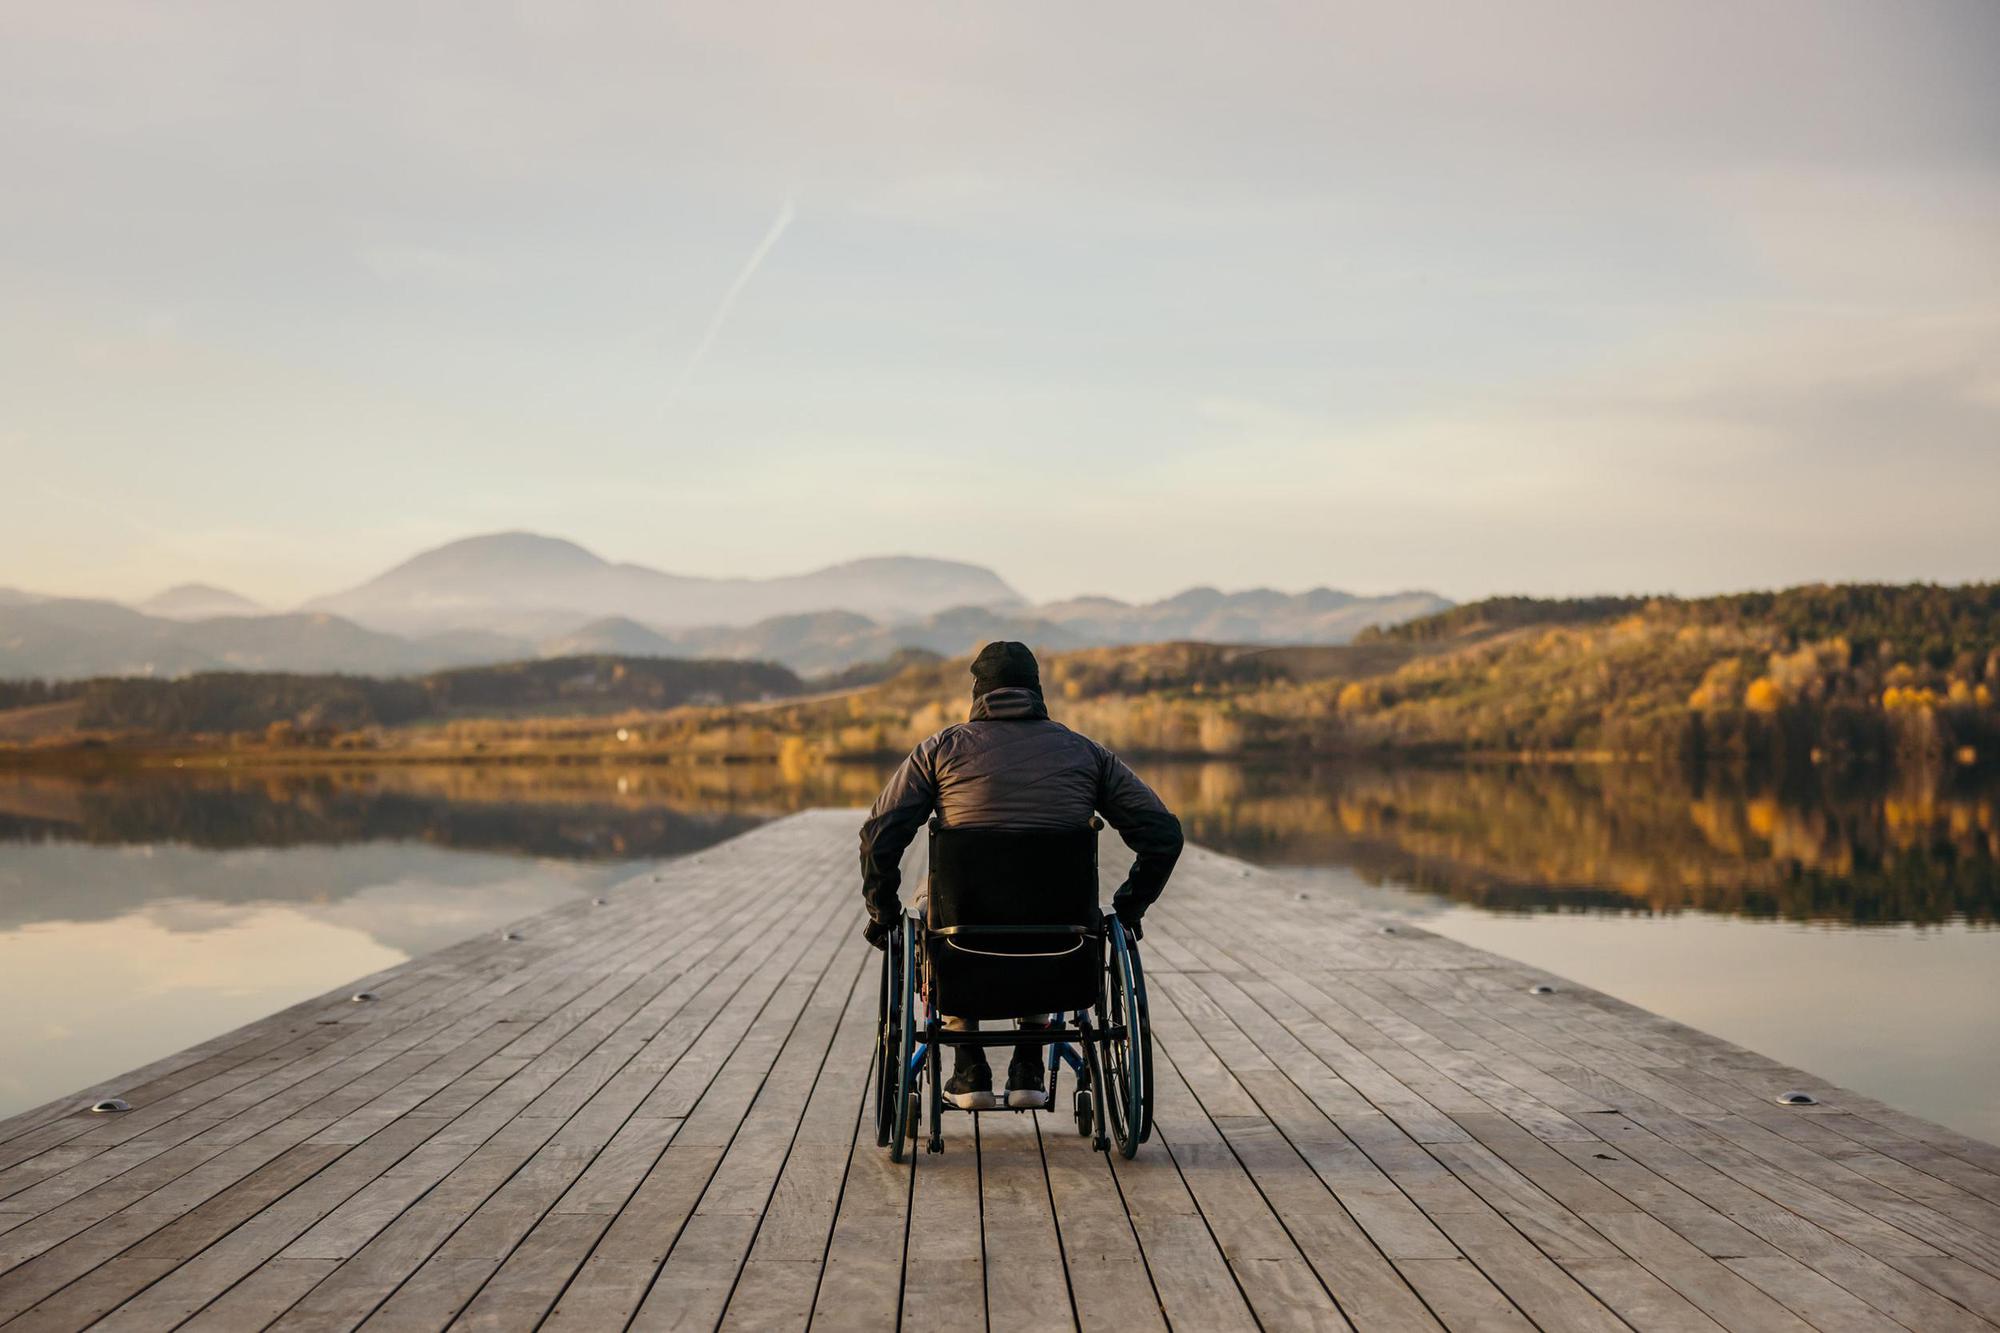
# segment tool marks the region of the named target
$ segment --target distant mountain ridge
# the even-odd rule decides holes
[[[350,590],[311,600],[301,609],[338,614],[368,627],[406,633],[482,627],[525,636],[559,633],[598,618],[619,615],[650,626],[746,625],[775,615],[837,609],[885,620],[918,617],[961,605],[1012,606],[1024,600],[991,570],[959,562],[900,556],[861,559],[797,575],[763,579],[698,577],[668,573],[637,564],[609,562],[573,542],[524,532],[509,532],[468,538],[425,552]]]
[[[229,591],[202,585],[179,585],[136,606],[0,590],[0,678],[73,678],[102,675],[178,676],[208,670],[333,672],[402,675],[499,662],[587,654],[764,660],[804,673],[837,672],[909,649],[957,655],[991,638],[1015,638],[1052,650],[1179,639],[1252,644],[1340,644],[1367,630],[1446,610],[1454,604],[1426,591],[1366,597],[1321,587],[1294,595],[1261,588],[1231,594],[1203,586],[1157,602],[1133,604],[1106,597],[1074,598],[1033,608],[993,570],[959,562],[902,556],[856,560],[799,575],[768,579],[707,579],[606,561],[576,543],[526,533],[502,533],[455,542],[425,552],[354,588],[276,615]]]
[[[1432,593],[1415,591],[1365,597],[1320,586],[1298,595],[1262,588],[1227,594],[1211,587],[1197,587],[1161,601],[1134,605],[1103,597],[1077,598],[1033,608],[1030,614],[1097,644],[1137,643],[1181,639],[1223,643],[1263,643],[1336,644],[1348,642],[1363,631],[1449,610],[1453,603]]]
[[[183,583],[169,588],[134,605],[134,609],[149,615],[176,620],[195,620],[226,616],[251,616],[267,614],[267,608],[232,591],[201,583]]]

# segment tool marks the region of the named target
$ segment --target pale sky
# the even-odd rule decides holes
[[[2000,4],[1905,2],[1095,5],[951,0],[890,4],[12,3],[0,28],[0,586],[126,598],[197,578],[279,605],[355,582],[425,546],[474,532],[525,527],[681,573],[776,574],[881,552],[989,563],[1029,596],[1167,594],[1194,583],[1446,592],[1712,591],[1830,579],[1996,579],[2000,558]]]

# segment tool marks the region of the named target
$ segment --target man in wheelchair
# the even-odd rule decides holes
[[[972,703],[968,722],[948,727],[920,743],[892,776],[861,827],[860,843],[867,940],[885,948],[902,914],[900,859],[916,833],[935,815],[943,829],[1021,833],[1089,830],[1099,812],[1136,854],[1132,868],[1113,898],[1113,910],[1128,939],[1139,938],[1141,917],[1164,889],[1184,843],[1179,822],[1154,792],[1108,749],[1048,718],[1037,662],[1027,646],[1012,641],[988,643],[972,661]],[[1047,1106],[1041,1059],[1043,1044],[1029,1035],[1051,1023],[1050,1014],[1016,1014],[1023,1040],[1015,1046],[1004,1090],[1004,1106],[1019,1109]],[[942,1088],[943,1099],[964,1110],[999,1106],[983,1046],[954,1043],[954,1071]],[[958,1032],[978,1032],[979,1018],[942,1014],[943,1027]]]

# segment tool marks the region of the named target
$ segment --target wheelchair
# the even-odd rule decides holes
[[[921,915],[907,911],[893,929],[881,965],[874,1110],[878,1143],[901,1163],[928,1123],[928,1152],[942,1153],[943,1048],[962,1045],[1010,1046],[1039,1037],[1048,1045],[1047,1106],[1058,1107],[1058,1073],[1066,1063],[1076,1076],[1070,1104],[1078,1133],[1092,1138],[1094,1149],[1132,1158],[1151,1134],[1153,1098],[1152,1054],[1143,971],[1137,946],[1118,919],[1098,908],[1097,819],[1079,830],[1019,832],[945,828],[935,816],[930,822],[928,887]],[[1048,1013],[1049,1028],[956,1032],[941,1027],[942,1014],[985,1021]],[[976,1110],[948,1107],[969,1115],[1024,1109],[1001,1106]]]

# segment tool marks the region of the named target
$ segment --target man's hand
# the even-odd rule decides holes
[[[868,944],[879,950],[886,950],[894,926],[892,922],[870,920],[864,927],[864,937]]]
[[[1143,939],[1143,931],[1141,923],[1142,913],[1129,907],[1117,907],[1114,912],[1126,933],[1132,940],[1137,941]]]

